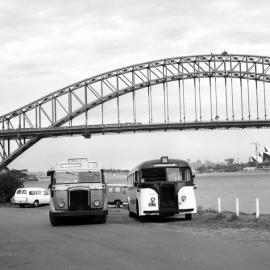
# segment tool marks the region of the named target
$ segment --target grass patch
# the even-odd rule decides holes
[[[217,220],[221,220],[226,218],[226,215],[225,214],[221,212],[221,213],[216,214],[216,216],[214,218]]]
[[[235,221],[239,221],[240,218],[234,213],[233,212],[229,218],[227,218],[227,221],[231,222]]]
[[[215,229],[232,228],[236,229],[247,228],[263,231],[270,231],[270,215],[260,215],[259,219],[256,219],[253,214],[241,213],[240,214],[239,218],[234,212],[226,211],[219,213],[212,209],[204,210],[201,208],[198,214],[194,214],[192,220],[188,222],[188,226],[191,227]],[[187,224],[186,222],[181,223],[186,226]]]

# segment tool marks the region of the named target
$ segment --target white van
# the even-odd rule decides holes
[[[11,200],[12,203],[21,205],[19,206],[21,207],[25,207],[25,205],[32,205],[33,207],[37,207],[40,205],[45,204],[49,204],[50,197],[49,193],[46,189],[40,188],[20,188],[18,189],[17,189],[12,199]]]

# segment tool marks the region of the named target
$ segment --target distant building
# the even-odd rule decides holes
[[[256,156],[252,155],[250,158],[251,161],[257,165],[270,165],[270,152],[268,147],[264,147],[264,151],[262,152],[258,152]]]

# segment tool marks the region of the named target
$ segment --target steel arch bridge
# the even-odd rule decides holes
[[[80,134],[87,138],[94,134],[137,132],[195,129],[246,128],[253,128],[270,127],[270,120],[268,116],[270,112],[270,57],[261,56],[228,54],[224,52],[220,54],[201,55],[177,57],[147,62],[118,69],[85,79],[58,90],[0,117],[0,169],[5,167],[16,158],[42,138]],[[112,110],[115,111],[115,119],[109,123],[106,118],[111,118]],[[98,107],[99,112],[96,117],[89,117],[92,111],[96,111]],[[131,115],[128,121],[122,120],[127,114]],[[90,123],[93,118],[97,121],[94,125]],[[123,97],[129,97],[129,103],[125,98],[123,103]],[[78,123],[78,117],[82,122]],[[120,104],[124,104],[123,109]]]

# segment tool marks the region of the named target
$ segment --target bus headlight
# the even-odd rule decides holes
[[[156,206],[156,201],[155,203],[156,199],[155,197],[151,197],[150,200],[149,204],[147,205],[150,206]]]
[[[182,196],[181,197],[181,201],[184,202],[185,201],[187,197],[184,195]]]
[[[99,200],[95,200],[93,203],[95,207],[98,207],[100,205],[100,201]]]
[[[66,205],[65,204],[64,201],[60,201],[58,204],[59,207],[62,208]]]

